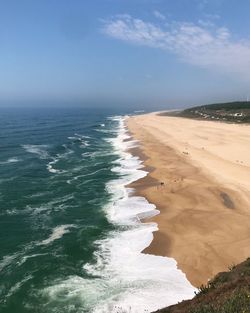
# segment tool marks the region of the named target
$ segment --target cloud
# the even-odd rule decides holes
[[[181,61],[201,67],[218,71],[229,73],[237,73],[243,78],[249,78],[250,60],[250,40],[234,40],[229,28],[216,26],[214,23],[207,23],[201,20],[196,23],[174,22],[166,24],[163,20],[157,23],[153,23],[134,18],[129,15],[120,15],[108,20],[104,21],[102,31],[109,36],[129,43],[161,49],[175,54]]]
[[[156,10],[154,11],[153,12],[154,16],[159,19],[164,21],[165,19],[166,21],[166,18],[163,14]]]
[[[207,19],[212,20],[218,20],[222,17],[218,14],[212,14],[204,13],[204,15]]]
[[[196,0],[197,4],[199,10],[203,10],[207,5],[208,4],[208,0]]]

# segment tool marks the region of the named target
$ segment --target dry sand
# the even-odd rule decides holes
[[[128,127],[134,138],[139,140],[141,144],[141,152],[145,157],[144,163],[150,172],[148,176],[132,184],[138,194],[144,196],[160,210],[160,214],[152,219],[159,225],[159,231],[154,234],[154,240],[144,252],[164,256],[173,257],[177,262],[180,269],[184,272],[191,283],[197,287],[205,283],[216,274],[221,271],[227,270],[229,266],[236,264],[250,257],[250,126],[207,121],[202,121],[148,114],[129,118],[127,122]],[[164,182],[164,186],[160,186],[160,182]]]

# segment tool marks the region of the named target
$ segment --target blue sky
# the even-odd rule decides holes
[[[67,105],[129,106],[144,107],[155,109],[166,107],[181,107],[196,104],[245,99],[250,92],[250,2],[246,0],[88,0],[30,0],[14,1],[0,1],[0,106],[32,103],[38,106],[50,103],[54,105],[62,104]]]

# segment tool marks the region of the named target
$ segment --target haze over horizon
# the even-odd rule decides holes
[[[223,0],[179,0],[175,1],[165,0],[121,0],[65,1],[46,0],[41,2],[28,0],[20,1],[13,0],[0,2],[0,37],[1,41],[0,76],[0,107],[19,106],[29,105],[34,106],[58,105],[133,107],[150,109],[177,108],[222,101],[245,100],[250,92],[250,39],[248,14],[250,7],[249,1]]]

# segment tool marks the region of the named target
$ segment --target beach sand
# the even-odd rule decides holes
[[[131,184],[137,195],[143,196],[160,210],[160,214],[150,220],[158,223],[159,231],[154,233],[154,238],[151,244],[144,252],[152,254],[173,257],[177,262],[178,266],[186,275],[189,281],[196,287],[205,284],[219,272],[250,257],[250,126],[208,121],[201,121],[181,118],[162,116],[153,113],[128,118],[127,123],[131,135],[140,142],[140,148],[131,152],[143,157],[145,166],[149,173],[147,177]]]

